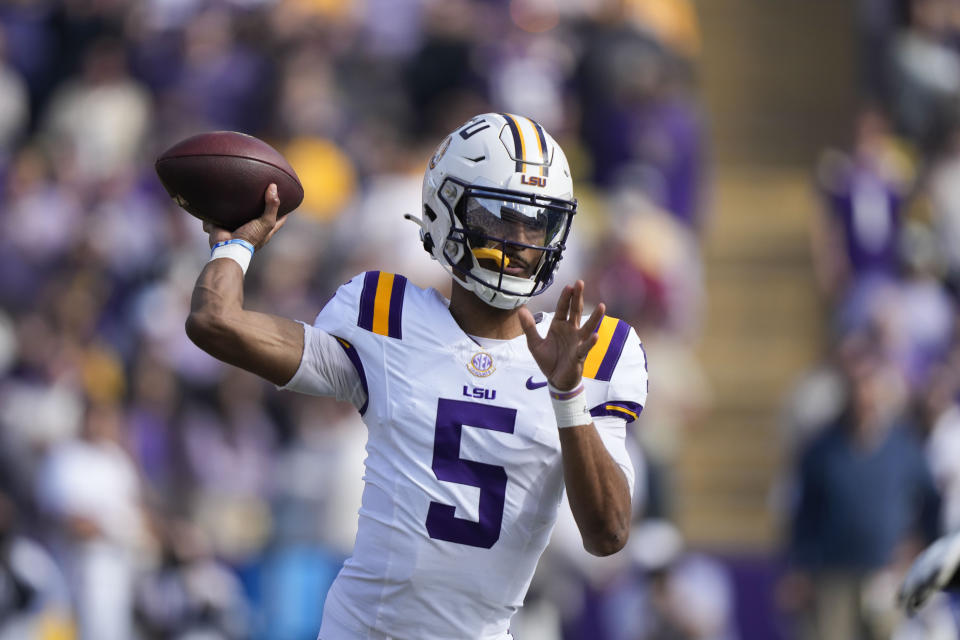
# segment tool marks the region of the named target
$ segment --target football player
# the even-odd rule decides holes
[[[625,425],[638,417],[647,395],[646,361],[639,338],[627,323],[605,315],[602,303],[583,318],[583,281],[564,287],[554,313],[533,315],[523,304],[551,285],[576,209],[569,166],[562,150],[537,122],[516,115],[491,113],[475,117],[445,138],[430,160],[423,181],[423,216],[418,219],[421,243],[453,278],[451,300],[412,285],[402,275],[373,271],[360,274],[339,289],[311,325],[243,309],[243,274],[250,259],[284,223],[277,220],[278,197],[274,185],[267,190],[265,214],[232,232],[207,226],[213,251],[195,286],[186,332],[196,344],[219,359],[260,375],[285,390],[331,396],[354,404],[369,428],[363,493],[356,544],[326,598],[320,639],[507,640],[510,619],[519,608],[553,527],[565,489],[586,549],[596,555],[610,555],[625,546],[630,524],[633,469],[625,448]]]

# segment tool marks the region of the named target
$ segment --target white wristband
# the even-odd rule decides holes
[[[210,261],[222,258],[228,258],[233,260],[239,264],[245,275],[254,252],[254,246],[247,241],[240,239],[232,239],[215,244],[212,249]]]
[[[587,408],[586,395],[583,385],[581,384],[574,389],[567,391],[562,391],[548,384],[550,396],[559,429],[564,428],[584,425],[592,423],[593,419]]]

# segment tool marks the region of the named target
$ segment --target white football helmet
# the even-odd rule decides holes
[[[539,124],[525,117],[502,113],[487,113],[473,118],[448,136],[436,150],[425,173],[422,192],[423,218],[407,217],[419,223],[421,239],[426,250],[461,284],[491,306],[503,309],[517,308],[531,296],[542,293],[552,282],[554,272],[561,258],[576,206],[568,163],[559,145]]]

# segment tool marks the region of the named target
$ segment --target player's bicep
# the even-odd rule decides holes
[[[631,497],[635,497],[636,476],[635,467],[628,451],[625,420],[612,416],[594,416],[594,425],[606,450],[617,465],[623,472],[628,484]]]
[[[218,353],[215,349],[207,349],[211,354],[223,361],[253,373],[277,385],[283,385],[293,377],[299,366],[304,348],[304,334],[299,323],[289,319],[268,314],[250,311],[244,311],[231,319],[230,333],[237,337]]]
[[[630,327],[611,376],[604,402],[590,408],[590,412],[594,419],[594,424],[608,452],[624,473],[630,486],[631,496],[635,497],[636,475],[636,467],[629,452],[633,444],[627,437],[627,425],[638,420],[646,402],[648,390],[648,380],[646,354],[635,331]]]

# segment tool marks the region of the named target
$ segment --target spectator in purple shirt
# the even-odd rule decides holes
[[[865,319],[873,293],[898,277],[901,222],[907,189],[909,169],[891,136],[887,119],[876,110],[867,109],[858,118],[852,152],[827,151],[821,158],[817,173],[817,185],[824,204],[824,212],[814,226],[813,243],[814,265],[821,288],[827,297],[839,305],[841,316],[855,327],[861,323],[854,318]]]

